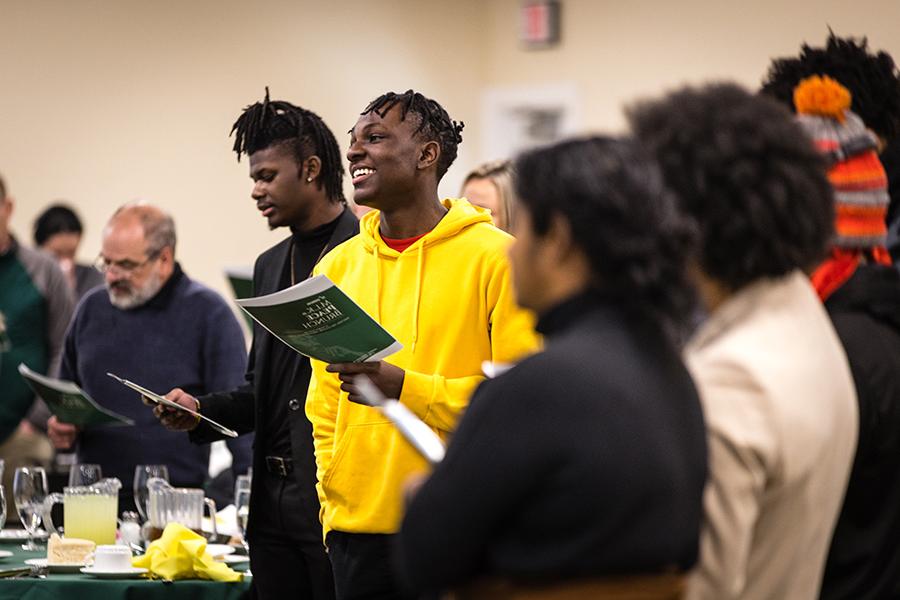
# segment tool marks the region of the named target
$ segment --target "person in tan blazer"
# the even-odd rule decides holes
[[[680,89],[661,100],[636,105],[629,114],[634,133],[655,153],[685,212],[696,218],[702,237],[694,271],[701,297],[710,315],[691,338],[685,356],[700,393],[708,430],[710,477],[705,491],[700,563],[688,584],[688,599],[768,599],[812,600],[818,596],[826,554],[843,497],[856,445],[858,415],[855,391],[846,356],[825,311],[804,272],[824,257],[833,229],[833,198],[822,160],[788,111],[771,99],[754,96],[733,84]]]

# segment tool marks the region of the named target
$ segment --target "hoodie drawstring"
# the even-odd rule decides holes
[[[376,314],[375,315],[375,321],[381,324],[380,301],[381,298],[380,289],[381,269],[379,253],[377,243],[373,247],[373,253],[376,269],[376,277],[374,289],[375,296],[375,302],[374,302]]]
[[[415,298],[413,319],[412,352],[415,353],[417,343],[418,331],[419,310],[421,299],[421,292],[422,278],[424,263],[425,247],[426,239],[421,239],[422,244],[418,253]]]

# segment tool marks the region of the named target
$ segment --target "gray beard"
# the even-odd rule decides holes
[[[107,290],[110,301],[115,307],[124,310],[134,309],[143,305],[155,296],[160,290],[164,283],[159,276],[159,274],[154,272],[141,289],[133,290],[126,295],[115,296],[107,283]]]

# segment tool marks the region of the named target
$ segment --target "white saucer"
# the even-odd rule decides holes
[[[81,569],[87,566],[87,563],[78,564],[50,565],[47,558],[33,558],[24,560],[26,565],[42,568],[48,568],[51,573],[76,573]]]
[[[8,528],[0,530],[0,541],[24,541],[28,539],[28,533],[23,529]],[[38,529],[34,535],[34,540],[40,540],[47,537],[47,532],[42,529]]]
[[[0,550],[0,559],[9,558],[7,557],[13,556],[13,552],[4,550]]]
[[[227,564],[232,564],[249,563],[249,556],[243,555],[230,554],[217,557],[217,559]]]
[[[147,568],[131,567],[126,570],[109,571],[96,569],[92,567],[85,567],[80,569],[80,572],[86,574],[103,579],[119,579],[134,578],[139,576],[148,572]]]
[[[225,544],[207,544],[206,551],[214,557],[219,557],[231,554],[235,552],[235,547]]]

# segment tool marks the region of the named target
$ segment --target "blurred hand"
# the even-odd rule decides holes
[[[194,429],[198,424],[198,419],[191,414],[169,407],[156,403],[144,397],[144,403],[156,405],[153,410],[154,416],[156,416],[166,428],[175,431],[189,431]],[[166,394],[165,398],[175,403],[200,413],[200,408],[199,401],[194,397],[179,388],[175,388]]]
[[[429,477],[427,474],[420,474],[416,475],[413,475],[406,479],[403,485],[403,492],[404,504],[408,506],[410,504]]]
[[[365,404],[363,397],[354,383],[355,376],[359,374],[366,374],[387,398],[399,399],[402,389],[405,373],[403,369],[383,361],[375,362],[347,363],[335,363],[326,366],[326,372],[337,373],[342,384],[339,388],[343,391],[348,392],[350,401]]]
[[[54,414],[48,420],[47,425],[48,429],[47,433],[50,440],[56,449],[68,449],[72,447],[80,430],[74,425],[59,421]]]

